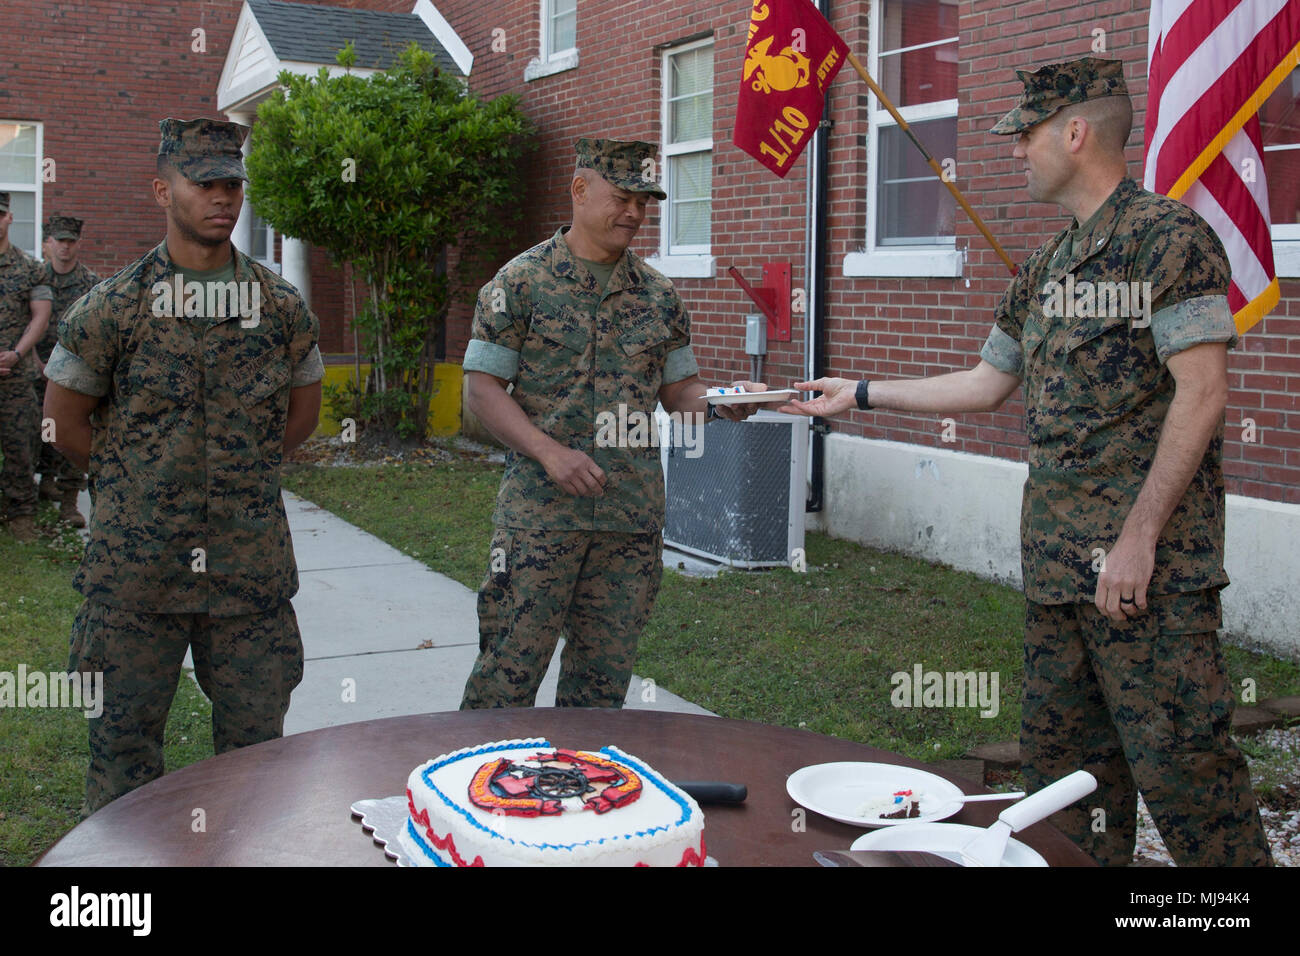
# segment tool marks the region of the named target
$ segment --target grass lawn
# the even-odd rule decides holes
[[[22,866],[30,863],[80,820],[88,755],[86,718],[81,710],[46,708],[0,709],[0,866]],[[70,585],[80,557],[80,540],[70,529],[54,537],[54,509],[45,503],[40,520],[48,535],[41,542],[19,545],[7,531],[0,532],[0,670],[16,676],[20,664],[30,673],[64,672],[67,666],[70,625],[83,599]],[[191,679],[181,680],[166,729],[165,760],[169,771],[213,755],[210,706]]]
[[[1015,739],[1018,727],[1024,599],[1018,591],[942,567],[813,534],[807,540],[808,571],[729,572],[708,580],[669,572],[641,643],[636,673],[721,715],[807,729],[869,743],[921,759],[957,757],[978,743]],[[500,466],[461,459],[450,463],[356,467],[292,466],[284,486],[409,553],[431,568],[476,589],[483,573]],[[80,711],[48,708],[0,709],[0,865],[27,865],[77,822],[84,791],[87,720]],[[0,672],[57,672],[66,667],[69,627],[82,599],[71,586],[81,547],[72,531],[55,532],[53,509],[45,505],[40,519],[48,534],[40,543],[22,545],[0,530]],[[980,717],[980,707],[894,707],[891,676],[920,664],[925,671],[975,671],[998,677],[997,716]],[[165,738],[165,763],[170,771],[212,755],[210,706],[191,679],[182,679],[172,707]],[[1300,693],[1300,666],[1226,647],[1233,685],[1252,677],[1260,699]]]
[[[813,534],[807,540],[808,570],[735,571],[708,580],[669,573],[639,647],[637,673],[721,715],[807,729],[872,744],[923,760],[958,757],[979,743],[1016,739],[1018,734],[1024,599],[1020,591],[937,565]],[[301,465],[285,476],[286,487],[381,538],[432,568],[476,589],[486,566],[491,514],[501,467],[464,460],[440,465],[409,464],[337,468]],[[997,714],[982,718],[980,707],[893,707],[894,673],[911,673],[918,663],[924,671],[974,671],[997,677]],[[1253,677],[1259,698],[1300,693],[1300,667],[1235,648],[1226,649],[1233,685]]]

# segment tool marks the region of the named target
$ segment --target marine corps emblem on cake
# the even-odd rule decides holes
[[[640,778],[630,767],[593,753],[561,749],[550,752],[540,752],[525,760],[513,760],[505,756],[483,764],[474,775],[468,789],[469,798],[475,806],[496,814],[530,817],[556,815],[571,810],[592,810],[599,814],[634,803],[640,795],[642,787]]]

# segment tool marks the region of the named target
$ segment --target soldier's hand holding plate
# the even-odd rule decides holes
[[[716,404],[712,405],[719,417],[732,421],[741,421],[753,415],[760,407],[760,403],[746,404]],[[730,387],[741,389],[745,392],[763,392],[769,390],[765,384],[746,381],[734,381]]]

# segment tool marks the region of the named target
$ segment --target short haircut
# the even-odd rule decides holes
[[[156,175],[160,178],[170,181],[173,175],[179,172],[173,161],[167,154],[159,153],[156,158]]]
[[[1106,152],[1122,152],[1132,131],[1133,112],[1130,98],[1125,95],[1113,95],[1090,100],[1063,108],[1060,112],[1065,121],[1076,116],[1085,119],[1098,140],[1098,145]]]

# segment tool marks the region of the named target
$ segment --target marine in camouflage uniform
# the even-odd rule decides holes
[[[479,594],[480,651],[464,693],[461,709],[531,705],[562,631],[566,635],[556,701],[559,706],[621,706],[630,680],[638,638],[652,608],[662,573],[663,478],[656,446],[598,440],[597,420],[602,413],[652,416],[660,397],[668,409],[704,413],[686,310],[671,283],[626,248],[644,216],[645,195],[666,196],[646,171],[655,149],[652,144],[582,139],[576,144],[579,175],[572,184],[592,205],[582,206],[574,192],[574,224],[508,262],[480,292],[464,363],[475,403],[476,374],[514,386],[509,398],[527,419],[522,431],[586,456],[583,480],[604,480],[580,493],[564,490],[528,438],[513,440],[503,425],[509,415],[479,417],[511,446],[495,512],[488,573]],[[570,244],[592,233],[605,237],[606,261],[578,258]],[[606,191],[616,202],[593,220],[589,211]]]
[[[295,288],[227,242],[242,200],[244,127],[214,120],[161,121],[160,172],[154,194],[168,209],[168,239],[79,300],[65,317],[47,370],[52,394],[47,407],[80,395],[93,431],[90,452],[97,493],[90,540],[74,584],[86,599],[71,629],[70,670],[104,672],[104,715],[91,720],[86,812],[162,774],[162,735],[186,648],[192,648],[197,679],[213,705],[213,740],[218,753],[280,736],[291,691],[302,679],[302,645],[290,599],[299,584],[280,488],[280,468],[287,427],[302,437],[314,426],[323,367],[317,347],[318,322]],[[178,275],[205,290],[228,277],[246,289],[257,310],[203,307],[187,293],[179,304],[174,297]],[[232,258],[213,272],[177,268],[170,251],[174,246],[195,257],[183,238],[199,230],[198,245],[229,250]]]
[[[43,369],[57,343],[57,323],[70,306],[99,281],[99,277],[76,259],[84,222],[76,217],[52,216],[46,220],[45,230],[46,242],[71,244],[62,246],[62,256],[56,253],[45,264],[45,282],[53,291],[53,310],[47,330],[37,347],[37,354],[43,368],[34,383],[37,403],[37,425],[34,437],[34,469],[41,475],[40,496],[60,503],[60,518],[77,527],[85,527],[85,520],[76,509],[77,494],[86,488],[85,474],[54,448],[53,443],[43,440],[45,433],[40,412],[43,402],[46,382]],[[54,267],[57,257],[71,260],[71,267],[62,272]]]
[[[1030,197],[1096,208],[1029,256],[996,309],[996,320],[974,369],[935,379],[857,383],[835,378],[797,385],[825,391],[825,398],[786,407],[801,414],[833,414],[853,406],[953,413],[996,407],[1022,384],[1030,449],[1022,512],[1022,562],[1027,611],[1021,753],[1027,788],[1032,791],[1081,768],[1096,776],[1099,790],[1049,819],[1102,864],[1127,865],[1134,859],[1137,793],[1141,791],[1170,852],[1179,865],[1265,865],[1271,860],[1243,757],[1228,735],[1234,702],[1218,643],[1224,548],[1223,418],[1218,396],[1227,396],[1226,351],[1238,338],[1226,297],[1230,269],[1220,241],[1197,214],[1179,202],[1144,191],[1124,176],[1123,143],[1132,122],[1121,61],[1086,58],[1018,74],[1026,87],[1018,105],[992,129],[997,134],[1022,134],[1015,156],[1027,162]],[[1179,437],[1156,452],[1176,405]],[[1104,201],[1083,181],[1087,170],[1099,184],[1118,183]],[[1179,498],[1180,476],[1191,477]]]
[[[52,293],[44,283],[42,265],[8,241],[8,232],[12,217],[9,192],[0,192],[0,448],[4,461],[0,477],[0,505],[6,508],[10,531],[20,540],[29,541],[35,538],[34,520],[37,504],[30,437],[33,419],[36,413],[32,384],[36,374],[32,352],[48,324]]]
[[[1081,767],[1098,778],[1099,791],[1051,819],[1101,863],[1127,865],[1134,853],[1137,793],[1140,789],[1171,854],[1179,865],[1254,865],[1270,859],[1244,759],[1229,736],[1233,699],[1216,634],[1221,624],[1219,590],[1229,582],[1223,567],[1225,498],[1222,470],[1223,420],[1219,419],[1198,466],[1156,542],[1147,610],[1120,623],[1103,614],[1094,601],[1106,555],[1112,552],[1156,459],[1156,449],[1177,388],[1168,360],[1194,346],[1216,342],[1232,348],[1238,338],[1227,300],[1230,269],[1219,238],[1192,209],[1124,179],[1096,213],[1052,238],[1023,264],[997,309],[996,323],[980,356],[995,367],[1023,378],[1030,465],[1022,506],[1022,564],[1028,603],[1021,744],[1026,785],[1033,791]],[[1020,74],[1026,89],[1019,105],[992,129],[997,134],[1018,134],[1043,122],[1069,103],[1126,94],[1121,62],[1087,59]],[[1132,607],[1133,593],[1118,600]]]

